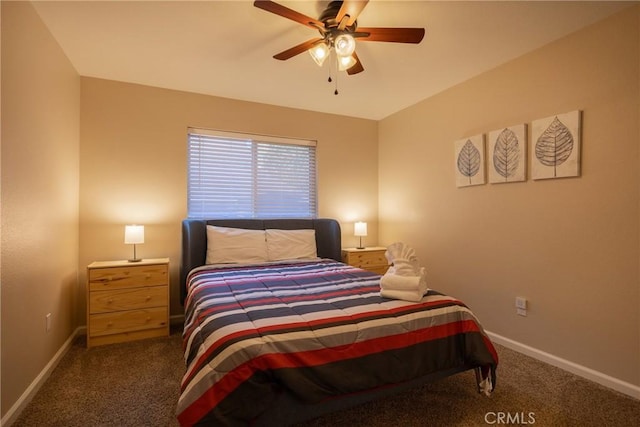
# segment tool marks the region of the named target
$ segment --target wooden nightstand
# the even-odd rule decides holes
[[[342,261],[347,264],[374,272],[381,275],[385,274],[389,266],[385,256],[386,248],[384,247],[367,247],[362,249],[354,248],[346,248],[342,250]]]
[[[94,262],[87,267],[87,347],[169,335],[169,258],[159,259],[145,259],[139,262],[117,261],[108,261]]]

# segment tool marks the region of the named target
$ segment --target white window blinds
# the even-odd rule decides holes
[[[315,141],[297,140],[195,129],[189,128],[188,137],[188,218],[315,218],[317,214]]]

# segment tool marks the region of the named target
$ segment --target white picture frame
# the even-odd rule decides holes
[[[457,187],[463,187],[486,184],[485,169],[485,159],[484,136],[482,133],[471,137],[458,140],[454,142],[455,150],[455,165],[456,183]]]
[[[526,181],[527,172],[526,168],[527,162],[526,156],[527,150],[527,128],[526,124],[520,124],[488,132],[488,174],[490,183],[500,183],[519,182]]]
[[[581,138],[581,111],[577,110],[567,113],[559,114],[536,120],[532,122],[531,161],[531,172],[533,180],[549,179],[580,176]]]

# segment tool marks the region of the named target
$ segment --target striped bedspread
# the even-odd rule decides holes
[[[178,419],[182,425],[246,425],[271,405],[276,395],[284,390],[307,402],[319,402],[328,398],[406,381],[435,372],[461,366],[483,367],[485,372],[495,372],[497,353],[472,313],[462,302],[431,290],[419,304],[379,297],[379,275],[331,260],[305,262],[217,268],[202,267],[189,274],[183,341],[186,368],[178,404]]]

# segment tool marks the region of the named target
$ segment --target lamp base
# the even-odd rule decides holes
[[[135,256],[131,259],[128,259],[128,262],[139,262],[143,259],[137,258],[136,249],[136,245],[134,242],[133,247],[134,251],[133,255]]]
[[[363,246],[360,246],[356,247],[356,249],[365,249],[365,247]]]

